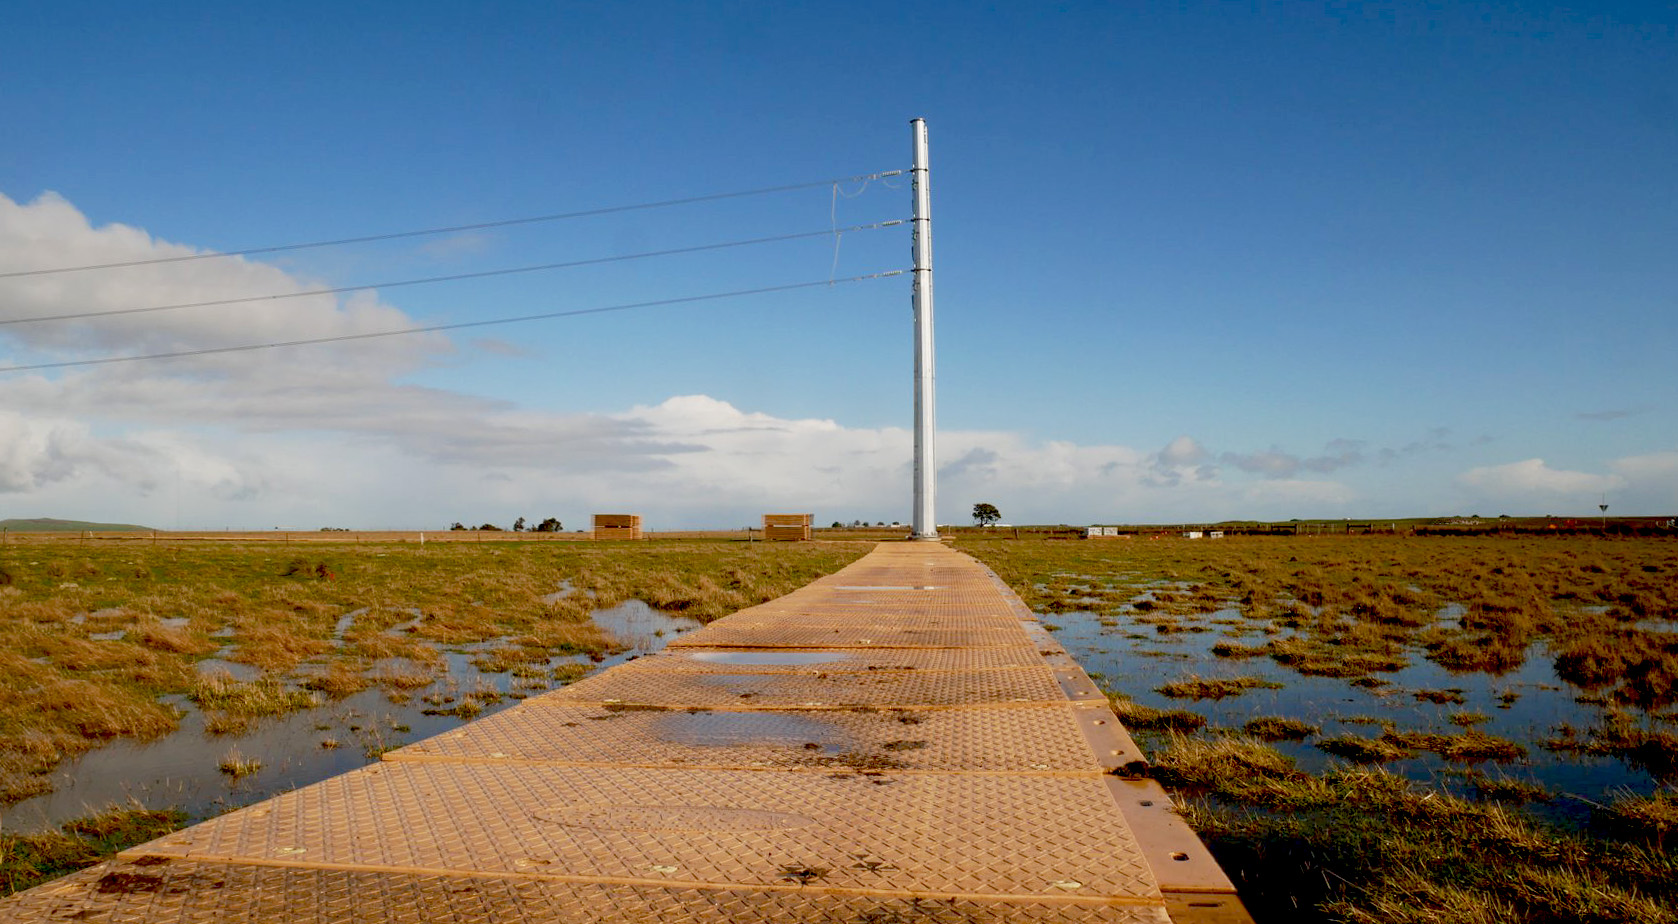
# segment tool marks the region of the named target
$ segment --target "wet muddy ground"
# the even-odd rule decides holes
[[[196,821],[371,763],[384,751],[448,731],[470,719],[493,714],[522,699],[548,691],[560,684],[542,677],[483,670],[473,662],[490,643],[443,648],[447,668],[432,684],[396,696],[374,687],[315,708],[255,721],[244,735],[208,734],[205,714],[183,696],[167,698],[183,715],[178,732],[150,742],[117,741],[62,764],[52,774],[53,791],[6,807],[0,815],[0,828],[11,834],[43,831],[112,806],[138,803],[149,808],[178,808]],[[590,618],[618,642],[618,651],[597,662],[583,655],[557,657],[540,667],[551,677],[554,668],[576,664],[572,680],[662,648],[671,637],[698,627],[695,620],[663,614],[637,600],[594,612]],[[249,666],[211,657],[198,662],[199,672],[224,671],[241,680],[254,679],[261,672]],[[245,776],[224,772],[220,766],[233,751],[261,765]],[[340,619],[339,638],[356,617],[353,612]],[[468,698],[475,706],[464,711],[457,707]]]
[[[1318,748],[1315,742],[1343,735],[1378,737],[1386,727],[1402,732],[1461,733],[1465,715],[1476,730],[1520,745],[1525,756],[1473,761],[1449,761],[1426,751],[1381,764],[1388,770],[1459,793],[1468,789],[1463,771],[1471,767],[1489,776],[1535,783],[1559,795],[1546,812],[1566,816],[1586,814],[1591,806],[1625,793],[1649,794],[1661,783],[1648,767],[1620,758],[1548,750],[1541,745],[1563,724],[1585,729],[1602,721],[1603,708],[1558,676],[1544,642],[1533,643],[1522,665],[1502,675],[1450,671],[1412,652],[1404,669],[1380,673],[1381,687],[1358,686],[1341,678],[1302,675],[1268,658],[1221,658],[1212,647],[1232,641],[1262,644],[1256,633],[1242,633],[1233,611],[1225,610],[1182,619],[1191,630],[1160,634],[1149,624],[1128,625],[1123,618],[1084,612],[1064,612],[1043,616],[1057,639],[1104,688],[1121,693],[1141,705],[1166,710],[1187,710],[1206,718],[1208,731],[1240,731],[1247,722],[1264,716],[1298,720],[1321,730],[1305,739],[1272,742],[1306,771],[1317,772],[1347,762]],[[1220,699],[1173,697],[1157,692],[1164,685],[1191,679],[1217,680],[1240,677],[1256,678],[1276,686],[1249,689]],[[1644,717],[1651,728],[1668,724]]]

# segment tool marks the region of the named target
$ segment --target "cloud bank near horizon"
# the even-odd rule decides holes
[[[912,438],[906,427],[865,428],[822,417],[777,417],[700,394],[675,395],[655,404],[564,412],[532,409],[510,398],[415,383],[424,373],[509,349],[428,334],[305,347],[0,375],[0,515],[125,520],[163,527],[438,528],[451,522],[558,516],[575,527],[592,511],[641,511],[653,528],[737,527],[768,511],[812,511],[821,520],[907,520]],[[1002,429],[939,431],[939,519],[960,523],[975,502],[993,503],[1014,523],[1172,522],[1485,512],[1542,513],[1608,492],[1618,512],[1678,511],[1678,449],[1610,460],[1599,473],[1556,469],[1537,458],[1465,467],[1421,495],[1394,496],[1392,473],[1419,458],[1449,459],[1462,442],[1439,428],[1385,447],[1363,439],[1335,438],[1316,450],[1212,448],[1219,440],[1183,435],[1152,451],[1115,441],[1056,440]],[[212,307],[0,325],[0,366],[357,334],[413,326],[421,322],[369,291],[346,296],[316,295]],[[257,260],[229,258],[149,264],[112,276],[95,272],[0,279],[0,321],[309,291],[322,285]],[[67,200],[49,193],[23,205],[0,195],[0,272],[195,255],[201,251],[122,225],[95,226]]]

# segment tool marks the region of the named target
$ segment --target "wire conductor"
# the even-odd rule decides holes
[[[877,230],[908,223],[904,218],[842,228],[804,232],[614,256],[367,284],[313,289],[290,293],[238,297],[177,304],[137,307],[15,318],[0,318],[0,326],[52,321],[76,320],[288,299],[473,279],[477,279],[685,254],[834,235],[855,231]]]
[[[716,300],[887,278],[907,274],[909,270],[900,269],[854,276],[836,280],[831,279],[615,305],[400,329],[265,343],[196,349],[163,353],[64,361],[0,367],[0,373],[7,373],[144,361],[174,359],[219,354],[363,340],[564,318]]]
[[[73,266],[0,272],[0,278],[12,278],[223,258],[374,242],[557,221],[692,204],[815,188],[843,182],[863,182],[905,174],[903,169],[847,177],[659,201],[468,224],[300,243],[295,243],[217,252]]]

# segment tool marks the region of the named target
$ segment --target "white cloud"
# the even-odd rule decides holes
[[[1157,453],[1156,457],[1161,466],[1176,466],[1195,465],[1207,458],[1209,454],[1201,444],[1191,437],[1184,435],[1178,437]]]
[[[1215,482],[1219,473],[1216,467],[1205,462],[1212,455],[1195,439],[1183,434],[1173,440],[1160,450],[1150,455],[1146,461],[1148,471],[1141,477],[1147,485],[1160,488],[1174,488],[1186,482]]]
[[[70,421],[26,418],[21,413],[0,411],[0,493],[24,492],[73,477],[81,466],[93,461],[86,427]]]
[[[611,413],[539,412],[506,400],[411,383],[410,373],[461,356],[445,335],[358,340],[349,344],[87,367],[42,374],[0,373],[0,515],[44,515],[173,526],[436,528],[451,522],[558,516],[574,527],[602,509],[643,512],[655,528],[739,526],[768,511],[810,511],[825,519],[907,520],[913,436],[904,427],[858,428],[827,418],[776,417],[703,395],[684,395]],[[1335,515],[1363,497],[1347,483],[1299,476],[1354,467],[1365,461],[1364,443],[1338,439],[1308,458],[1282,451],[1218,455],[1187,434],[1152,452],[1124,445],[1035,440],[1001,429],[939,432],[939,520],[965,523],[973,503],[993,503],[1013,522],[1172,522]],[[0,364],[322,337],[412,326],[415,320],[369,293],[345,299],[317,296],[111,318],[0,326]],[[304,291],[317,286],[274,267],[241,258],[147,264],[118,274],[64,274],[0,279],[0,320]],[[155,259],[199,253],[120,224],[94,227],[73,206],[51,193],[22,206],[0,195],[0,270]],[[1628,487],[1677,508],[1678,452],[1620,459],[1610,477],[1553,471],[1538,460],[1464,473],[1464,487],[1541,495]],[[1380,454],[1380,459],[1446,447],[1442,430],[1422,444]],[[507,352],[513,345],[484,340],[464,352]]]
[[[1625,485],[1609,498],[1618,510],[1628,514],[1657,515],[1670,515],[1678,513],[1678,449],[1622,458],[1610,463],[1610,468]]]
[[[1301,468],[1301,459],[1274,446],[1270,450],[1243,454],[1225,452],[1219,459],[1224,463],[1233,466],[1243,471],[1273,478],[1289,478]]]
[[[1458,478],[1459,483],[1489,499],[1526,500],[1541,500],[1594,494],[1619,489],[1624,483],[1624,478],[1550,468],[1541,458],[1534,458],[1508,464],[1475,468],[1461,474]]]
[[[1314,457],[1304,458],[1286,452],[1273,445],[1269,450],[1245,454],[1225,452],[1219,460],[1243,471],[1274,479],[1290,479],[1302,470],[1324,474],[1360,464],[1364,461],[1364,440],[1334,439],[1327,444],[1323,453]]]
[[[46,193],[25,205],[0,195],[0,272],[164,260],[110,269],[11,277],[0,281],[0,320],[14,321],[1,329],[17,351],[6,358],[18,363],[166,353],[359,334],[416,326],[411,318],[365,291],[341,299],[331,295],[298,295],[323,286],[294,277],[275,267],[239,257],[179,260],[203,253],[195,248],[157,240],[141,230],[116,223],[95,228],[75,207],[54,193]],[[146,364],[145,376],[166,365],[170,375],[197,374],[213,381],[241,379],[253,369],[289,370],[293,379],[324,370],[340,377],[354,372],[375,377],[412,369],[449,348],[447,340],[435,335],[414,335],[287,350],[283,357],[273,353],[226,353]],[[30,319],[190,304],[240,298],[261,298],[253,302],[48,321]]]

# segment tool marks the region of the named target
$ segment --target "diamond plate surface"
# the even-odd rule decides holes
[[[1113,761],[1099,761],[1071,705],[948,710],[780,711],[645,710],[527,702],[482,720],[386,754],[385,760],[455,760],[756,769],[870,768],[914,771],[1099,773]]]
[[[682,707],[825,708],[904,706],[963,706],[1005,703],[1053,703],[1066,700],[1053,671],[1043,665],[980,671],[929,671],[905,670],[858,673],[754,673],[670,672],[637,660],[545,695],[531,702],[601,703],[612,702]]]
[[[133,853],[205,860],[241,860],[423,871],[447,870],[735,887],[797,885],[929,895],[1161,899],[1151,871],[1101,777],[1023,777],[971,774],[796,773],[511,766],[467,763],[386,762],[316,784],[152,842]]]
[[[805,921],[813,924],[992,924],[1019,921],[1076,924],[1169,924],[1162,905],[1116,905],[1044,900],[998,901],[835,894],[800,888],[754,891],[558,882],[533,878],[468,876],[237,865],[151,858],[102,864],[18,897],[3,907],[7,922],[73,921],[109,924],[523,924],[528,921],[562,924],[785,924]]]
[[[1043,666],[1043,658],[1035,647],[952,649],[892,649],[882,648],[844,649],[736,649],[684,646],[637,659],[639,663],[667,671],[714,673],[789,673],[806,672],[839,673],[899,670],[964,671]]]
[[[887,543],[843,571],[674,640],[668,650],[391,754],[382,763],[301,789],[134,849],[116,860],[0,902],[0,920],[124,922],[623,922],[906,922],[1097,921],[1169,924],[1168,908],[1239,922],[1244,913],[1202,847],[1145,784],[1120,779],[1141,757],[1083,673],[993,572],[937,543]],[[1164,865],[1172,875],[1163,893],[1154,874]]]
[[[974,607],[941,606],[929,603],[907,603],[895,606],[879,604],[791,601],[778,605],[767,604],[750,612],[744,611],[717,621],[743,622],[747,621],[833,619],[837,621],[872,622],[925,621],[929,624],[945,628],[1005,628],[1019,618],[1004,606]]]
[[[889,620],[805,616],[785,619],[756,618],[751,621],[729,622],[730,617],[670,641],[669,647],[766,647],[825,648],[894,647],[898,648],[1019,647],[1029,644],[1029,639],[1016,620],[1012,625],[1001,622],[982,627],[945,626],[931,620],[894,622]]]
[[[871,607],[894,606],[921,606],[955,608],[976,608],[989,611],[1009,606],[1006,596],[989,586],[943,586],[929,585],[925,590],[905,587],[868,587],[860,585],[835,584],[824,586],[809,586],[759,605],[769,606],[816,601],[833,605]]]
[[[948,620],[992,621],[1018,618],[1016,614],[1000,599],[993,596],[987,603],[963,606],[941,604],[939,600],[940,594],[920,595],[910,600],[892,605],[872,597],[852,602],[841,601],[829,594],[794,593],[735,613],[723,618],[732,621],[745,621],[755,617],[776,617],[814,615],[853,615],[866,618],[900,618],[904,616],[935,617]]]

